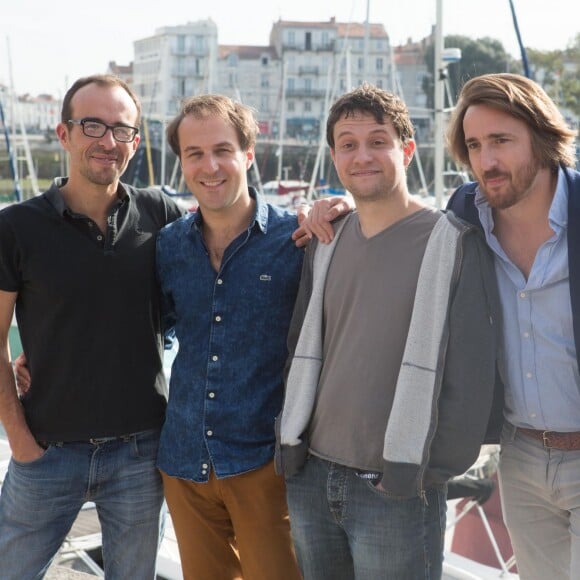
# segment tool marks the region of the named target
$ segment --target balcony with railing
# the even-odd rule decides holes
[[[310,66],[304,65],[302,66],[298,66],[298,75],[319,75],[320,73],[320,67],[311,65]]]
[[[304,98],[324,98],[326,94],[326,90],[314,89],[305,87],[299,88],[294,87],[290,89],[286,89],[285,93],[287,97]]]

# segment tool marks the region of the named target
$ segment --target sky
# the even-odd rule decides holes
[[[333,17],[342,22],[365,22],[369,13],[370,23],[383,23],[393,45],[404,44],[408,39],[419,40],[429,35],[436,20],[437,0],[213,0],[206,1],[164,0],[158,3],[141,0],[99,0],[95,2],[82,2],[78,0],[4,0],[0,5],[0,83],[13,88],[18,95],[28,93],[34,96],[45,92],[61,99],[69,85],[80,76],[105,72],[110,61],[123,65],[133,61],[133,41],[154,35],[157,28],[211,18],[218,26],[218,44],[268,45],[272,24],[278,20],[309,21],[328,21]],[[522,39],[525,46],[541,50],[565,49],[580,31],[580,8],[577,0],[513,0]],[[443,35],[459,34],[476,39],[487,36],[500,40],[506,50],[516,58],[520,56],[509,0],[441,0]]]

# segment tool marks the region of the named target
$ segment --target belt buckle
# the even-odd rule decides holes
[[[89,441],[92,445],[97,446],[101,445],[112,440],[112,438],[108,438],[106,437],[104,438],[90,438]]]
[[[542,436],[543,443],[544,447],[548,448],[552,448],[552,447],[549,442],[549,437],[550,431],[543,431]]]

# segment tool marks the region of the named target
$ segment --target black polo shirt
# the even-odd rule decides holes
[[[164,418],[166,387],[162,364],[163,344],[161,333],[159,294],[155,271],[155,243],[158,230],[181,215],[181,210],[168,196],[154,189],[138,189],[125,185],[119,187],[119,201],[110,212],[105,235],[89,218],[67,210],[59,189],[64,180],[57,180],[47,192],[30,200],[10,206],[0,212],[0,289],[17,293],[16,316],[32,379],[31,389],[22,401],[29,427],[38,440],[67,441],[122,435],[161,426]]]

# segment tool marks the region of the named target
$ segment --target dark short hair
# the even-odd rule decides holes
[[[555,171],[560,164],[571,167],[575,166],[575,156],[574,143],[577,131],[570,129],[556,105],[539,84],[521,75],[506,73],[481,75],[468,81],[463,87],[449,122],[447,132],[447,144],[450,153],[458,162],[471,169],[463,125],[465,115],[469,107],[476,105],[485,105],[504,113],[525,123],[531,132],[533,153],[539,165]]]
[[[61,122],[66,124],[69,120],[73,118],[72,107],[71,102],[75,94],[82,88],[90,84],[95,84],[100,87],[113,87],[118,86],[125,90],[131,98],[135,104],[137,109],[137,115],[136,126],[139,126],[141,117],[141,105],[139,99],[125,81],[114,75],[90,75],[92,76],[83,77],[76,80],[66,93],[62,103],[61,118]]]
[[[342,95],[335,101],[330,110],[326,127],[326,136],[328,145],[333,150],[335,146],[334,135],[334,128],[337,122],[344,117],[349,117],[357,112],[370,113],[379,124],[385,124],[385,120],[390,120],[396,131],[401,142],[405,144],[413,139],[414,128],[406,105],[397,95],[364,82],[360,87]]]
[[[192,116],[197,119],[203,119],[209,117],[216,116],[231,124],[236,131],[241,149],[245,151],[255,146],[259,129],[253,110],[249,107],[233,100],[223,95],[213,94],[207,94],[187,98],[182,104],[180,112],[169,124],[167,128],[167,140],[173,152],[180,157],[180,147],[178,135],[178,129],[183,119],[187,116]]]

